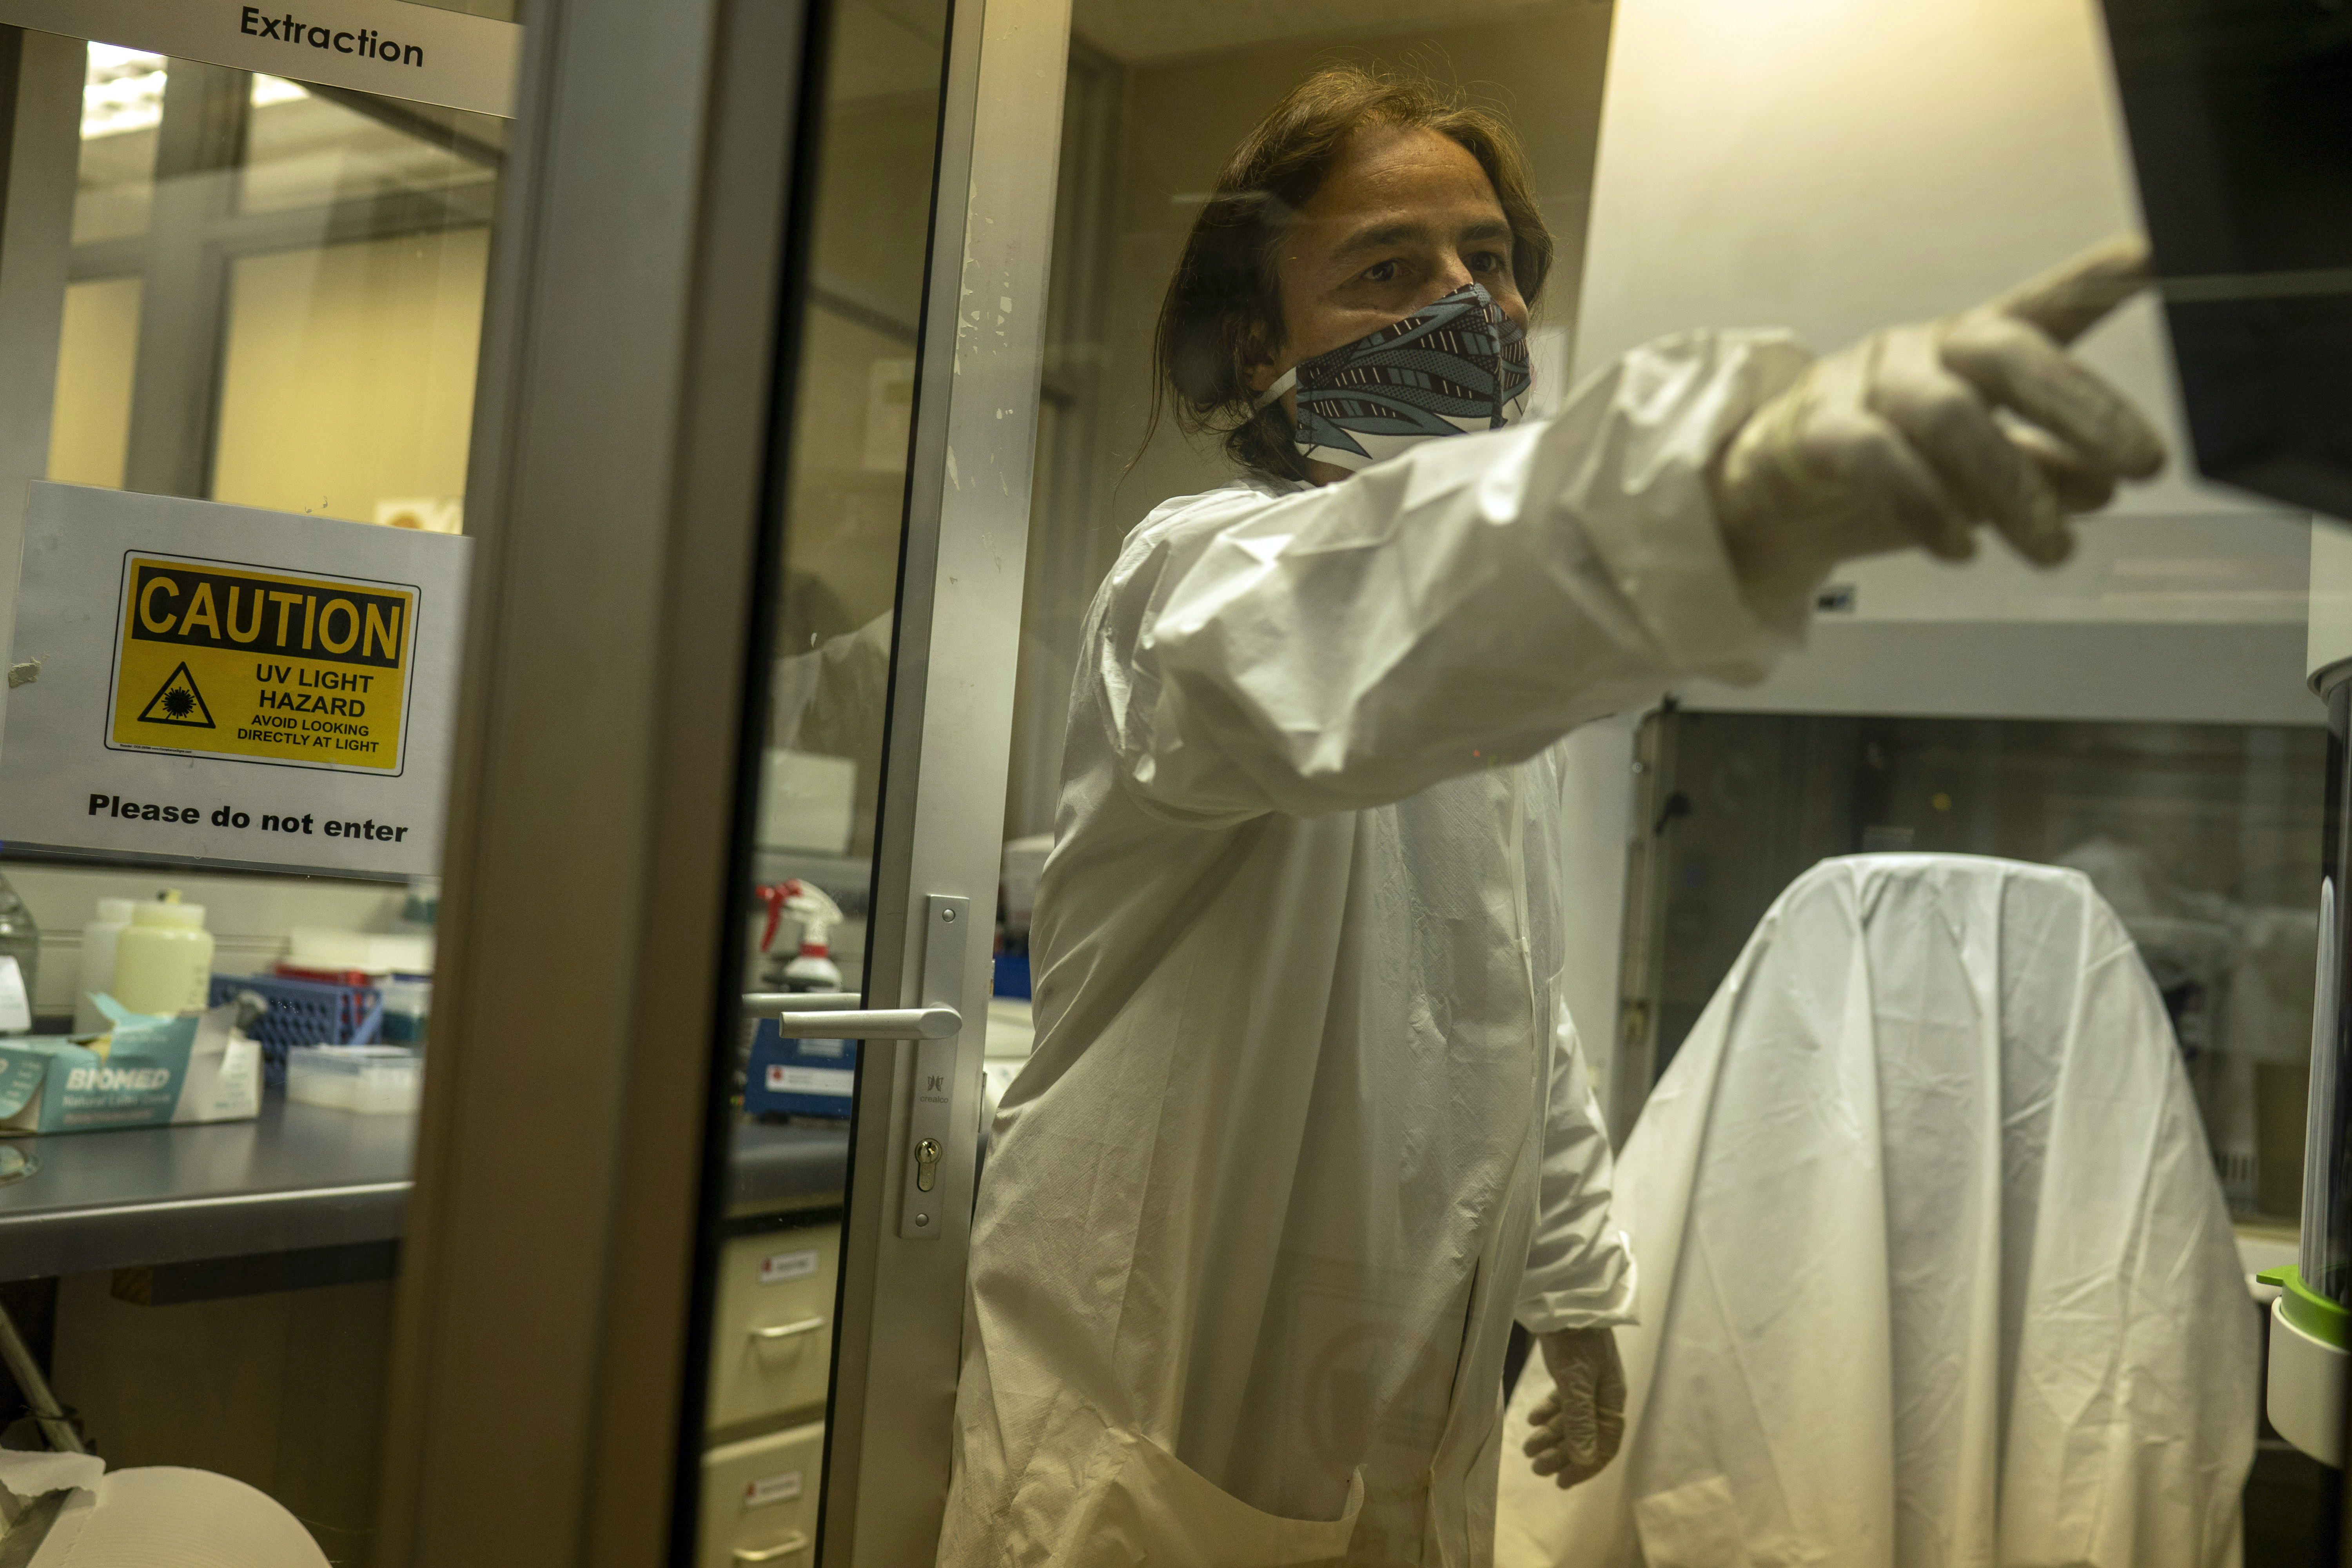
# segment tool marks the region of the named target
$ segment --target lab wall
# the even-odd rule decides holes
[[[47,478],[61,482],[114,488],[121,486],[126,461],[142,282],[137,276],[88,280],[68,285],[65,297],[55,398],[51,413]]]

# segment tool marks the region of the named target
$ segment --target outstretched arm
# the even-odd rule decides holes
[[[1759,604],[1740,591],[1717,528],[1706,472],[1714,455],[1750,412],[1798,377],[1810,357],[1780,335],[1688,334],[1637,351],[1581,388],[1553,420],[1425,445],[1339,484],[1275,499],[1245,489],[1217,492],[1138,530],[1108,585],[1087,648],[1113,745],[1134,790],[1161,809],[1210,817],[1360,808],[1406,797],[1444,778],[1526,758],[1583,721],[1646,699],[1692,673],[1753,677],[1793,640],[1804,609],[1801,590]]]
[[[1524,759],[1582,721],[1642,700],[1688,676],[1753,677],[1796,639],[1810,591],[1838,561],[1915,546],[1954,560],[1973,552],[1976,527],[1990,525],[2029,559],[2049,565],[2072,549],[2067,515],[2104,504],[2118,478],[2151,475],[2164,461],[2163,443],[2139,413],[2063,348],[2147,279],[2144,247],[2128,240],[2104,247],[1986,305],[1942,321],[1882,331],[1816,364],[1784,336],[1694,332],[1639,349],[1578,390],[1552,421],[1424,445],[1335,485],[1276,500],[1242,489],[1203,499],[1139,531],[1114,576],[1089,644],[1115,750],[1140,797],[1170,812],[1213,818],[1359,808],[1406,797],[1447,776]]]

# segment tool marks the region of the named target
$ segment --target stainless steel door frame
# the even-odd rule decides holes
[[[383,1563],[422,1565],[653,1564],[667,1558],[696,1207],[729,901],[750,603],[768,461],[782,236],[793,167],[805,7],[799,0],[545,0],[528,10],[521,115],[491,284],[467,510],[479,532],[451,805],[433,1058],[398,1301],[379,1494]]]
[[[957,0],[951,27],[920,365],[866,996],[868,1006],[919,1005],[929,898],[961,896],[974,911],[994,910],[999,878],[1069,32],[1069,0]],[[961,1032],[953,1044],[950,1144],[939,1168],[942,1227],[934,1239],[905,1235],[902,1197],[916,1166],[909,1146],[919,1048],[911,1041],[890,1046],[891,1072],[866,1071],[859,1087],[820,1549],[823,1568],[930,1563],[946,1494],[975,1168],[992,921],[966,920]]]

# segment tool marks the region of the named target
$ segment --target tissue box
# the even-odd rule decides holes
[[[259,1047],[235,1029],[233,1005],[173,1018],[131,1015],[102,996],[99,1004],[115,1022],[110,1035],[0,1037],[0,1132],[50,1133],[251,1119],[258,1115],[261,1095]]]
[[[858,1047],[855,1041],[825,1039],[789,1039],[780,1037],[776,1020],[761,1019],[754,1034],[746,1071],[744,1110],[751,1113],[785,1113],[847,1120],[851,1116]]]

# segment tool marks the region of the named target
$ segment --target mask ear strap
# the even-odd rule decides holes
[[[1259,395],[1253,404],[1253,413],[1262,411],[1278,399],[1297,384],[1297,370],[1295,366],[1279,375],[1266,391]]]

